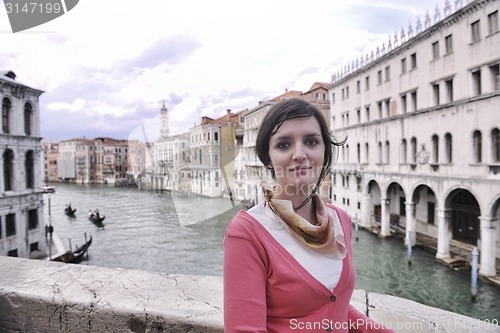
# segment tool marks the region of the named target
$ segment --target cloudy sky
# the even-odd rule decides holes
[[[442,8],[445,0],[388,0],[384,1],[350,0],[271,1],[267,0],[240,1],[236,0],[188,1],[148,0],[80,0],[75,8],[55,20],[23,32],[13,33],[3,3],[0,8],[0,70],[14,70],[19,82],[46,92],[40,97],[41,137],[55,142],[69,138],[106,136],[121,139],[134,138],[154,140],[159,134],[158,124],[159,110],[164,102],[170,113],[170,130],[172,134],[185,132],[196,123],[200,124],[201,116],[220,117],[228,108],[237,111],[255,107],[259,101],[281,95],[286,89],[307,91],[315,81],[329,82],[332,74],[341,66],[359,56],[371,51],[410,23],[414,28],[418,17],[422,22],[427,11],[433,16],[436,6]]]

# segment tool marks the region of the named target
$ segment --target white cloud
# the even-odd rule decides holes
[[[83,111],[84,109],[85,104],[85,100],[84,100],[80,98],[76,98],[72,104],[61,102],[54,102],[46,105],[47,110],[53,110],[57,111],[61,110],[69,112],[74,112]]]
[[[68,13],[50,22],[21,33],[11,34],[6,20],[1,20],[0,26],[5,32],[0,35],[0,69],[12,69],[18,76],[19,81],[33,87],[46,91],[41,97],[42,136],[55,140],[65,139],[73,125],[75,135],[84,135],[88,125],[88,136],[96,131],[94,122],[99,121],[100,131],[110,130],[109,136],[125,137],[135,128],[157,116],[164,99],[171,113],[171,132],[176,134],[187,130],[195,123],[199,123],[202,115],[219,116],[228,108],[238,111],[256,106],[259,100],[283,93],[285,89],[306,91],[316,81],[328,81],[337,68],[373,48],[404,25],[424,17],[426,11],[433,13],[436,5],[435,0],[405,1],[388,0],[374,4],[365,0],[355,0],[348,2],[322,0],[275,2],[260,0],[245,3],[228,0],[215,0],[208,2],[176,2],[145,0],[140,2],[111,0],[107,1],[86,0],[80,2]],[[86,120],[67,125],[64,132],[50,126],[63,110]]]

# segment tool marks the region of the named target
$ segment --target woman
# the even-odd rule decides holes
[[[322,181],[328,174],[333,161],[333,149],[343,144],[334,140],[320,111],[312,105],[300,99],[288,99],[273,105],[263,120],[256,140],[256,152],[263,164],[270,169],[275,184],[262,183],[262,188],[265,200],[247,211],[240,211],[229,224],[224,240],[224,312],[225,332],[355,332],[392,332],[369,319],[349,304],[355,282],[355,278],[350,241],[351,233],[351,221],[345,212],[331,205],[326,206],[317,192]]]

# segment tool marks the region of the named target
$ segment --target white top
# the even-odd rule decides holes
[[[283,227],[284,221],[280,218],[270,209],[269,205],[264,206],[264,201],[246,211],[253,217],[263,225],[266,229],[310,274],[329,289],[333,290],[338,283],[342,270],[342,260],[330,258],[313,250],[301,243]],[[340,227],[340,221],[335,211],[328,207],[335,220],[333,225]]]

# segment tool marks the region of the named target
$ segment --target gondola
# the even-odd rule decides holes
[[[57,257],[52,259],[52,261],[68,263],[78,263],[82,261],[83,259],[84,254],[88,251],[88,249],[92,242],[92,236],[90,236],[90,238],[85,244],[80,247],[77,247],[75,251],[70,250],[61,255]]]
[[[76,208],[72,208],[70,203],[68,206],[67,204],[64,210],[64,211],[67,216],[74,217],[74,215],[77,209]]]
[[[89,211],[89,220],[95,224],[97,226],[101,228],[105,226],[104,225],[102,222],[105,218],[105,216],[101,216],[100,217],[99,212],[96,208],[95,212]]]

